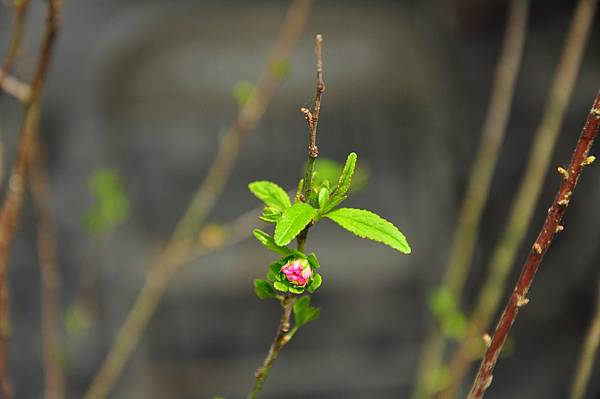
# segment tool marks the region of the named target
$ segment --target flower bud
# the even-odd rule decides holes
[[[308,280],[312,277],[313,273],[309,263],[306,259],[295,259],[291,260],[281,267],[281,273],[283,273],[288,281],[292,284],[297,286],[302,287],[306,286]]]

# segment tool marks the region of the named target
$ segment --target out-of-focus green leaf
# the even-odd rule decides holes
[[[89,232],[93,234],[100,234],[105,233],[113,229],[121,223],[127,218],[129,210],[129,202],[124,191],[120,180],[115,170],[107,168],[102,168],[95,171],[92,175],[89,181],[89,186],[93,199],[93,203],[86,213],[85,218],[85,224]]]
[[[466,315],[461,311],[459,306],[454,297],[448,289],[444,287],[441,287],[434,291],[431,295],[428,302],[431,311],[439,321],[443,331],[447,337],[459,340],[463,338],[466,332],[467,324],[468,323]]]
[[[234,97],[237,103],[239,108],[243,108],[249,101],[255,97],[256,93],[256,86],[252,83],[248,81],[241,81],[235,85],[233,92]]]

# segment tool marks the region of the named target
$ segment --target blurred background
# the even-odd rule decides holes
[[[356,237],[325,221],[309,233],[308,248],[318,254],[325,282],[312,299],[321,309],[321,318],[302,329],[280,357],[264,388],[264,398],[369,399],[410,397],[422,343],[433,320],[427,304],[429,294],[440,284],[465,188],[479,142],[505,26],[507,2],[498,0],[354,1],[315,1],[306,27],[289,63],[289,71],[255,130],[243,142],[231,176],[208,219],[211,229],[199,238],[208,246],[221,239],[219,226],[260,205],[246,188],[249,181],[267,179],[294,189],[306,158],[307,127],[298,107],[310,105],[314,94],[314,34],[324,34],[325,90],[318,137],[321,156],[342,162],[350,151],[356,151],[369,182],[348,200],[348,206],[371,209],[399,226],[413,246],[410,257]],[[285,15],[289,1],[104,0],[100,1],[65,1],[60,33],[44,97],[40,135],[47,149],[51,218],[56,230],[61,278],[61,318],[67,398],[82,398],[144,282],[144,276],[164,246],[214,158],[221,138],[237,117],[240,81],[256,82]],[[110,398],[243,398],[254,381],[253,373],[266,354],[281,314],[276,302],[256,299],[251,280],[263,276],[273,256],[248,235],[248,239],[187,263],[173,275],[162,301]],[[583,177],[565,219],[565,231],[552,246],[531,291],[531,302],[514,326],[510,348],[497,367],[489,398],[566,398],[585,331],[593,313],[600,260],[600,171],[592,167]],[[490,255],[506,221],[549,90],[576,2],[532,1],[528,34],[507,132],[485,212],[462,307],[470,310],[489,264]],[[35,219],[27,198],[10,263],[13,328],[9,366],[17,398],[40,398],[43,388],[40,330],[40,280],[36,257]],[[600,83],[600,26],[596,18],[551,165],[566,164]],[[8,95],[0,96],[0,122],[6,171],[13,164],[23,106]],[[14,74],[28,81],[44,23],[43,2],[32,1],[26,40]],[[560,181],[550,172],[515,269],[520,268]],[[0,8],[1,51],[7,50],[13,12],[3,4]],[[104,225],[96,219],[103,194],[112,198],[115,217]],[[600,368],[593,371],[588,398],[600,396]],[[509,279],[509,293],[518,273],[516,269]]]

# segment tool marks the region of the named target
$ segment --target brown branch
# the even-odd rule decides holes
[[[451,385],[440,399],[452,398],[469,370],[469,366],[479,350],[481,337],[489,326],[500,305],[508,276],[513,267],[518,249],[523,242],[537,202],[539,198],[546,173],[549,168],[551,157],[571,95],[591,28],[597,0],[580,0],[575,10],[563,48],[558,67],[554,76],[542,119],[536,131],[526,168],[516,196],[511,206],[510,217],[500,239],[493,252],[488,272],[471,317],[466,335],[459,348],[452,357],[450,365]]]
[[[297,296],[293,294],[286,294],[281,301],[282,313],[277,334],[261,367],[258,368],[255,373],[256,380],[254,385],[248,396],[248,399],[257,399],[273,365],[282,349],[293,337],[299,326],[295,326],[290,332],[290,316]],[[318,155],[317,138],[317,125],[320,114],[321,102],[321,97],[325,87],[323,79],[322,44],[322,36],[318,33],[315,40],[315,49],[317,61],[317,80],[315,100],[312,111],[305,108],[300,109],[304,114],[308,124],[309,128],[308,162],[306,168],[305,181],[304,201],[307,202],[312,188],[312,171],[314,167],[314,163]],[[307,235],[311,225],[310,222],[305,229],[297,236],[297,249],[301,252],[305,251]]]
[[[1,79],[0,85],[0,89],[18,100],[23,103],[29,102],[30,95],[31,89],[29,85],[12,76],[8,75],[4,73],[4,69],[0,69],[0,76],[4,75],[4,79]]]
[[[292,336],[290,333],[290,320],[294,303],[296,299],[295,296],[286,295],[281,301],[282,313],[276,336],[262,365],[255,372],[256,381],[247,399],[257,399],[259,395],[263,385],[267,378],[274,363],[277,359],[281,351],[290,340]]]
[[[159,303],[173,274],[188,258],[195,234],[220,195],[231,173],[243,139],[254,129],[264,114],[282,78],[277,75],[274,67],[278,62],[286,61],[299,39],[305,27],[313,0],[294,0],[291,5],[270,53],[255,95],[243,108],[234,124],[224,137],[207,175],[178,224],[165,249],[148,271],[145,282],[126,318],[119,330],[105,358],[84,397],[86,399],[96,399],[105,398],[112,389]]]
[[[309,129],[308,161],[304,181],[304,188],[303,193],[305,200],[308,200],[312,186],[312,178],[315,161],[319,154],[316,139],[321,107],[321,96],[325,89],[325,85],[323,79],[322,42],[322,36],[317,34],[316,38],[315,51],[317,61],[316,74],[317,80],[315,98],[312,111],[301,107],[301,111],[305,116]]]
[[[524,306],[529,302],[528,293],[536,273],[544,256],[557,233],[562,231],[561,220],[567,208],[583,168],[593,162],[594,157],[588,155],[600,125],[600,92],[598,92],[576,146],[570,162],[566,169],[559,166],[558,170],[562,180],[560,187],[553,201],[541,230],[532,247],[513,291],[503,312],[487,350],[482,361],[468,398],[473,399],[482,398],[485,392],[492,382],[493,370],[520,308]]]
[[[511,0],[501,52],[496,69],[493,87],[483,128],[481,140],[472,169],[464,199],[461,206],[446,272],[441,286],[447,288],[457,303],[460,303],[461,295],[471,265],[475,243],[477,238],[484,206],[487,201],[490,186],[506,130],[520,65],[522,61],[523,49],[526,35],[530,1],[526,0]],[[431,387],[430,375],[441,368],[445,346],[445,336],[437,323],[432,326],[423,345],[413,399],[427,398],[436,387]]]
[[[592,321],[587,332],[585,340],[582,346],[578,364],[574,376],[571,388],[570,399],[583,399],[585,394],[586,388],[588,384],[600,341],[600,284],[598,284],[598,289],[594,314]]]
[[[5,57],[0,70],[0,87],[4,88],[4,82],[11,70],[20,50],[24,31],[26,15],[29,7],[29,0],[23,0],[15,3],[14,26],[12,36],[10,42],[8,51]]]
[[[37,245],[41,279],[41,316],[44,380],[44,399],[60,399],[64,397],[64,377],[60,358],[61,346],[59,283],[59,273],[57,247],[53,228],[48,213],[48,190],[47,186],[46,159],[42,146],[38,137],[34,142],[32,155],[29,164],[29,184],[36,218],[37,232]]]
[[[47,18],[44,35],[33,80],[30,101],[26,103],[20,141],[16,159],[11,171],[7,193],[0,211],[0,392],[5,399],[13,398],[12,390],[8,374],[8,342],[10,334],[9,291],[7,269],[12,243],[20,213],[22,203],[27,167],[39,121],[40,107],[39,101],[47,74],[55,38],[58,27],[58,14],[60,5],[57,1],[49,0]]]

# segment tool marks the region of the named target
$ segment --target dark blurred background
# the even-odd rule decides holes
[[[325,92],[319,130],[320,155],[340,161],[355,150],[371,174],[368,186],[348,201],[351,206],[372,209],[398,225],[413,246],[410,257],[355,237],[326,221],[311,231],[308,246],[319,254],[325,283],[312,300],[323,309],[319,320],[303,328],[279,359],[264,389],[264,398],[372,399],[409,397],[422,341],[431,320],[426,297],[441,281],[461,200],[480,136],[504,29],[507,3],[495,0],[353,1],[316,1],[303,38],[291,60],[291,71],[256,130],[246,140],[232,176],[208,221],[222,224],[259,205],[246,188],[248,181],[266,178],[294,188],[305,159],[306,125],[297,108],[310,104],[314,91],[314,34],[324,34]],[[42,139],[47,144],[51,208],[59,245],[68,398],[82,397],[143,282],[145,272],[167,240],[214,157],[219,138],[237,116],[238,107],[231,92],[239,81],[256,81],[285,14],[288,1],[231,1],[137,0],[65,1],[60,35],[43,104]],[[252,292],[252,279],[263,275],[273,256],[249,238],[238,245],[192,262],[175,275],[155,316],[110,398],[234,398],[244,397],[273,337],[280,313],[275,301],[260,302]],[[514,326],[512,348],[500,362],[488,398],[566,398],[584,332],[591,316],[598,276],[600,229],[600,171],[592,167],[583,177],[566,216],[566,228],[551,249],[534,284],[530,304]],[[575,2],[533,1],[524,57],[506,137],[485,213],[464,305],[469,310],[488,264],[490,254],[505,223],[561,50]],[[14,328],[9,360],[17,398],[41,398],[42,388],[39,275],[35,252],[35,226],[29,201],[13,249],[10,271]],[[595,24],[551,165],[566,163],[600,83],[599,24]],[[91,234],[85,226],[85,216],[93,202],[88,183],[96,170],[108,167],[119,174],[130,206],[126,220],[105,234]],[[5,169],[13,162],[22,106],[2,95],[0,113]],[[43,23],[43,2],[33,2],[24,57],[19,61],[17,75],[28,77]],[[519,267],[547,211],[559,177],[549,175],[528,236],[517,258]],[[13,16],[8,8],[0,6],[0,33],[4,52]],[[593,374],[588,398],[600,396],[600,368]],[[89,315],[74,307],[82,295],[95,306]]]

